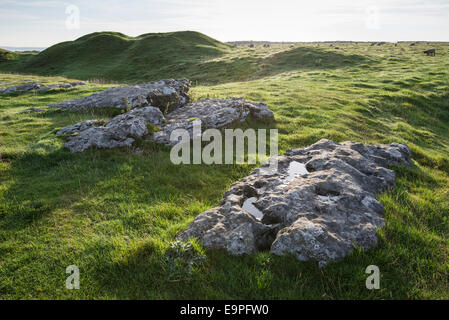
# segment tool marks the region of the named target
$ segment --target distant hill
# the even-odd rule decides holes
[[[80,79],[101,79],[130,82],[171,77],[178,77],[192,73],[187,70],[205,58],[218,56],[230,49],[230,45],[218,41],[198,32],[188,31],[161,33],[150,33],[132,37],[116,32],[98,32],[86,35],[74,41],[63,42],[50,47],[38,54],[2,53],[6,57],[0,65],[0,70],[40,74],[41,75],[60,75]],[[3,50],[0,52],[11,52]]]
[[[24,52],[38,52],[42,51],[46,49],[45,47],[16,47],[4,46],[0,46],[0,49],[9,50],[7,51]]]

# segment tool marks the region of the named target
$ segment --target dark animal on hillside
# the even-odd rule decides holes
[[[422,52],[424,53],[428,56],[435,56],[436,52],[436,50],[434,49],[429,49]]]
[[[254,48],[254,44],[250,44],[249,47],[250,48]]]
[[[415,43],[411,43],[410,46],[415,46],[417,44]]]

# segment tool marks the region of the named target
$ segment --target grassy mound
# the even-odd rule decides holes
[[[86,35],[74,41],[63,42],[46,49],[37,55],[23,54],[18,54],[7,63],[0,66],[1,70],[31,73],[42,75],[61,75],[81,79],[105,79],[109,81],[125,81],[129,82],[156,79],[172,76],[176,77],[180,75],[186,66],[206,58],[219,56],[231,47],[226,44],[222,43],[198,32],[184,31],[185,32],[162,33],[149,33],[134,38],[117,32],[99,32]]]
[[[213,84],[260,79],[269,76],[301,69],[332,69],[371,63],[372,61],[363,55],[329,47],[281,45],[275,45],[271,48],[238,46],[222,43],[198,32],[184,31],[169,33],[149,33],[134,38],[117,32],[99,32],[86,35],[74,41],[63,42],[49,48],[38,54],[15,53],[14,57],[5,62],[0,62],[0,70],[31,74],[60,76],[106,83],[114,82],[135,83],[157,80],[164,78],[188,78],[195,84]]]

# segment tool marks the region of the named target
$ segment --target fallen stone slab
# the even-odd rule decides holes
[[[80,82],[67,83],[61,84],[57,84],[49,85],[42,87],[40,87],[38,91],[42,92],[45,91],[49,91],[59,89],[67,89],[82,85],[85,85],[86,83],[82,81],[78,81]]]
[[[122,109],[132,109],[138,107],[151,106],[159,108],[162,112],[166,113],[182,106],[189,102],[188,92],[190,87],[190,83],[187,79],[177,80],[170,79],[147,83],[131,86],[114,87],[85,97],[48,105],[49,107],[62,109],[79,110],[90,108],[107,107],[112,107]]]
[[[126,146],[130,146],[136,139],[140,138],[148,133],[147,123],[158,126],[162,124],[164,117],[162,113],[158,108],[152,107],[143,107],[134,109],[124,114],[115,117],[108,122],[104,123],[98,121],[92,120],[85,121],[59,130],[56,134],[76,134],[69,137],[64,146],[69,149],[71,153],[81,152],[90,147],[103,148],[113,148]]]
[[[406,145],[395,143],[388,145],[365,145],[351,141],[339,143],[324,139],[308,147],[290,150],[278,158],[278,169],[275,173],[268,170],[268,165],[255,169],[249,176],[234,184],[225,194],[218,207],[209,210],[198,215],[188,227],[177,236],[178,240],[199,239],[206,248],[225,250],[233,255],[251,254],[264,250],[268,250],[277,255],[291,254],[301,261],[314,260],[322,267],[333,261],[339,260],[350,254],[355,247],[370,249],[377,245],[376,230],[384,225],[384,207],[374,196],[395,184],[395,172],[387,168],[392,165],[411,165],[411,151]]]
[[[170,141],[170,136],[173,131],[177,129],[184,129],[189,131],[191,138],[193,134],[193,120],[201,119],[202,127],[206,129],[214,128],[218,129],[228,127],[233,124],[245,121],[249,115],[259,120],[268,119],[272,119],[274,116],[273,112],[263,103],[250,102],[242,98],[230,98],[228,99],[206,99],[197,101],[190,103],[183,107],[177,109],[166,115],[166,121],[159,132],[154,133],[152,138],[155,142],[166,145],[174,145],[178,141]]]
[[[273,112],[264,104],[247,101],[241,98],[231,98],[229,99],[207,99],[191,103],[168,114],[165,118],[158,108],[151,107],[137,108],[114,118],[105,125],[97,120],[88,120],[64,128],[58,131],[57,134],[77,135],[70,137],[65,146],[72,152],[80,152],[92,146],[103,148],[113,148],[132,144],[138,138],[145,136],[149,140],[166,145],[175,145],[176,141],[170,141],[170,133],[176,129],[185,129],[193,136],[193,119],[200,119],[204,129],[214,128],[222,128],[243,121],[250,115],[257,119],[273,119]],[[161,127],[161,130],[151,134],[145,129],[148,121],[153,124]],[[133,129],[128,128],[132,123]],[[125,129],[121,130],[123,125]]]
[[[41,84],[37,82],[31,82],[33,83],[29,83],[13,86],[6,88],[0,88],[0,94],[5,94],[17,92],[25,92],[35,90],[39,88],[40,88]]]

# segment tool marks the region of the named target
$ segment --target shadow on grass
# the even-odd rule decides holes
[[[89,149],[82,153],[73,154],[62,148],[55,150],[54,140],[59,138],[51,138],[49,143],[35,144],[31,151],[21,154],[4,154],[10,163],[10,167],[4,174],[14,181],[3,194],[2,224],[4,228],[26,228],[29,222],[57,208],[68,208],[78,213],[85,213],[94,221],[103,219],[98,215],[107,213],[110,218],[123,214],[121,204],[150,207],[165,204],[177,207],[189,202],[202,201],[206,203],[218,203],[218,199],[230,183],[249,173],[251,166],[245,165],[175,165],[171,162],[168,148],[150,142],[138,141],[139,155],[134,147],[128,147],[111,150],[101,150]],[[212,184],[216,188],[209,188]],[[24,216],[24,220],[18,218]]]
[[[99,65],[92,65],[90,61],[85,61],[76,56],[71,65],[66,64],[47,66],[41,56],[32,58],[24,56],[13,63],[3,65],[1,69],[6,70],[18,70],[27,64],[27,72],[34,72],[39,75],[55,75],[66,74],[71,77],[81,79],[100,78],[131,83],[145,82],[169,77],[174,78],[189,78],[194,84],[209,85],[221,84],[230,82],[254,80],[290,71],[301,70],[320,70],[342,68],[361,64],[367,65],[375,62],[364,56],[356,54],[346,54],[330,49],[307,47],[297,47],[276,53],[266,57],[240,57],[226,58],[225,53],[206,47],[201,47],[202,55],[194,54],[194,51],[170,52],[170,57],[157,56],[149,60],[144,56],[128,52],[129,56],[116,56],[114,61],[101,61]],[[117,63],[121,59],[129,61],[125,69],[123,63]],[[212,60],[204,62],[205,57],[209,59],[217,56],[219,60]],[[33,62],[32,68],[28,66],[30,61]],[[148,69],[148,65],[156,67]]]
[[[381,242],[379,248],[367,252],[357,251],[342,261],[328,265],[325,269],[320,269],[315,262],[301,262],[292,256],[277,257],[265,251],[256,255],[235,257],[220,251],[208,251],[205,265],[193,270],[190,276],[173,281],[168,280],[164,262],[165,245],[158,246],[151,242],[143,242],[137,247],[130,247],[119,260],[110,258],[116,249],[111,247],[109,254],[104,254],[89,267],[90,276],[96,283],[96,287],[100,287],[103,295],[123,299],[369,299],[414,298],[413,291],[416,281],[411,281],[409,272],[413,267],[415,261],[398,261],[397,252],[389,250],[391,247]],[[377,265],[381,271],[381,289],[372,291],[367,289],[365,283],[368,276],[365,272],[368,265]],[[405,247],[413,238],[413,234],[402,234],[401,244],[396,243],[395,247]],[[416,260],[424,256],[409,251],[405,254],[415,254]],[[83,254],[92,255],[88,248]],[[422,242],[423,247],[429,243]]]
[[[308,47],[298,47],[280,52],[267,57],[237,57],[230,60],[214,60],[200,64],[196,73],[189,76],[192,80],[200,82],[203,85],[211,85],[239,81],[255,80],[284,73],[289,71],[304,70],[321,70],[343,68],[362,64],[367,65],[375,62],[366,57],[358,54],[345,54],[325,49]],[[207,74],[207,81],[202,80],[205,74]]]
[[[89,150],[82,154],[71,154],[65,150],[43,145],[44,153],[35,152],[10,157],[11,167],[7,173],[14,181],[4,194],[5,206],[0,218],[1,228],[12,231],[29,228],[31,224],[50,218],[55,209],[68,208],[70,216],[66,222],[72,224],[71,216],[83,219],[88,228],[92,228],[98,238],[88,235],[78,249],[85,260],[81,266],[92,283],[97,283],[96,290],[109,297],[128,298],[155,298],[202,299],[206,298],[253,299],[320,299],[423,298],[423,289],[443,289],[445,273],[439,270],[444,262],[440,248],[441,241],[434,236],[449,231],[443,204],[432,205],[434,197],[421,204],[412,196],[405,196],[419,181],[418,187],[436,194],[442,187],[432,175],[420,168],[398,170],[398,186],[382,198],[386,208],[387,226],[381,230],[379,248],[364,253],[357,251],[343,261],[329,266],[325,269],[318,269],[316,264],[299,262],[292,257],[276,257],[266,253],[242,257],[233,257],[221,252],[208,252],[207,264],[193,273],[190,280],[167,281],[164,267],[164,253],[175,233],[185,227],[190,220],[202,210],[217,204],[227,186],[248,173],[250,167],[228,166],[175,166],[170,163],[167,150],[149,146],[141,146],[149,153],[144,156],[133,154],[132,149],[100,150]],[[381,268],[381,291],[368,291],[365,286],[365,268],[373,263]],[[447,161],[440,162],[416,149],[413,154],[420,163],[443,170],[447,169]],[[109,226],[108,222],[122,224],[125,228],[119,232]],[[431,114],[444,107],[444,101],[435,101],[439,109],[422,111]],[[418,113],[427,127],[431,127],[430,120]],[[201,206],[191,209],[192,202],[202,202]],[[60,117],[60,112],[48,112],[50,116]],[[162,210],[147,210],[158,205],[163,206]],[[421,102],[423,108],[433,100]],[[102,223],[106,229],[94,229]],[[426,143],[422,140],[417,140],[418,146]],[[412,115],[404,112],[404,120]],[[122,240],[130,235],[133,241]],[[381,131],[387,131],[388,127],[382,126]],[[312,143],[322,137],[321,133],[316,138]]]
[[[377,248],[365,252],[355,249],[353,253],[342,261],[328,265],[325,269],[320,269],[315,262],[301,262],[290,256],[278,257],[264,251],[255,255],[235,257],[219,251],[208,251],[206,264],[192,272],[191,277],[172,281],[168,280],[164,262],[164,254],[168,245],[155,240],[145,240],[120,251],[120,259],[110,259],[118,249],[111,244],[102,249],[109,250],[110,254],[104,254],[90,266],[91,277],[102,290],[102,294],[113,297],[125,299],[310,299],[421,299],[427,297],[418,290],[419,283],[425,283],[428,290],[435,290],[444,285],[443,279],[445,275],[438,270],[444,258],[444,252],[437,258],[441,243],[428,237],[426,233],[417,233],[416,229],[439,233],[441,224],[434,221],[423,222],[419,217],[421,209],[413,206],[413,198],[404,195],[404,188],[409,188],[416,178],[424,181],[425,186],[432,190],[440,187],[436,180],[419,167],[412,168],[396,167],[399,182],[397,187],[382,196],[386,199],[386,211],[387,225],[380,232],[380,241]],[[364,272],[369,265],[379,266],[381,273],[381,289],[371,291],[366,288],[366,280],[369,275]],[[410,214],[418,219],[408,221],[399,228],[402,213],[393,208],[388,198],[392,198],[402,207],[411,209]],[[91,255],[98,243],[86,249],[84,255]]]

